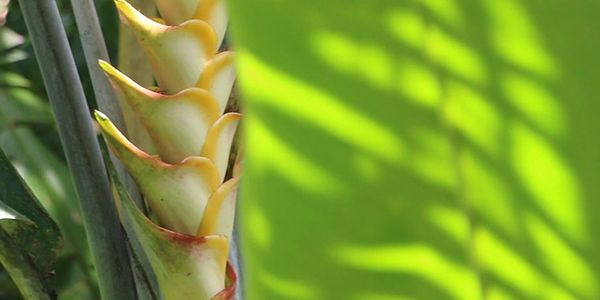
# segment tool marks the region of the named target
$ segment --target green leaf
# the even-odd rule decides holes
[[[4,203],[0,201],[0,222],[4,221],[5,220],[15,220],[23,222],[28,223],[31,225],[35,224],[30,220],[17,212]]]
[[[48,211],[51,217],[57,222],[64,237],[64,247],[61,252],[61,256],[57,260],[57,273],[61,274],[52,282],[52,286],[63,299],[94,299],[100,297],[93,294],[97,291],[85,230],[83,226],[75,192],[72,184],[72,180],[64,160],[57,157],[33,132],[29,125],[46,125],[53,124],[52,115],[47,104],[24,87],[4,89],[0,88],[0,145],[34,194]],[[11,81],[25,86],[29,85],[27,80],[20,82],[20,78],[14,73],[1,73],[0,78],[0,85],[3,78],[11,78]],[[52,139],[52,135],[43,138]]]
[[[62,238],[57,226],[30,191],[2,151],[0,151],[0,219],[1,233],[0,260],[3,264],[25,297],[29,296],[42,297],[38,295],[50,296],[47,286],[47,279],[53,269],[53,264],[62,246]]]
[[[599,6],[591,1],[470,1],[391,0],[369,1],[328,1],[230,0],[232,35],[238,54],[239,77],[246,107],[246,153],[240,215],[248,299],[600,299],[600,180],[599,113],[600,43],[589,34],[600,31]]]
[[[15,48],[21,45],[25,42],[25,38],[19,34],[10,29],[6,27],[2,26],[2,8],[0,3],[0,54],[2,54],[0,57],[0,65],[13,63],[22,60],[26,58],[27,56],[26,52]],[[3,1],[5,0],[0,0],[0,2]]]
[[[17,126],[6,131],[0,135],[0,146],[11,159],[13,164],[37,198],[47,210],[50,215],[57,223],[64,237],[64,245],[57,263],[57,272],[60,274],[52,284],[63,299],[99,298],[92,296],[97,290],[91,258],[85,230],[83,226],[75,192],[66,163],[49,150],[30,129],[22,126]],[[63,295],[76,295],[70,298]]]
[[[17,124],[41,124],[45,125],[53,123],[51,113],[48,105],[32,92],[30,90],[23,88],[12,88],[2,89],[0,86],[0,131]],[[2,77],[3,73],[0,77],[0,82]]]

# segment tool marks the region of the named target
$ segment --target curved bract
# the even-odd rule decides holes
[[[138,186],[158,223],[145,216],[121,190],[118,204],[121,220],[130,238],[137,241],[134,251],[142,251],[157,278],[161,295],[166,299],[231,299],[235,286],[235,273],[227,265],[228,250],[234,223],[236,197],[240,167],[234,167],[234,178],[226,179],[232,145],[242,114],[231,112],[224,114],[235,81],[234,54],[230,51],[216,53],[225,31],[227,19],[222,1],[209,0],[177,1],[156,0],[163,20],[146,17],[124,0],[116,0],[115,3],[124,21],[132,28],[152,67],[159,89],[149,89],[140,85],[105,61],[98,62],[124,102],[130,106],[150,135],[158,156],[145,152],[128,140],[104,114],[96,112],[95,116],[104,137],[115,155],[123,164]]]
[[[140,86],[110,65],[104,62],[99,63],[114,84],[124,100],[133,108],[146,128],[161,158],[165,161],[171,163],[177,163],[190,156],[199,154],[205,139],[208,130],[220,115],[218,102],[208,91],[197,88],[186,89],[174,95],[167,95],[151,91]]]
[[[227,27],[228,15],[225,8],[225,1],[221,0],[157,0],[156,3],[159,11],[166,24],[173,25],[177,25],[191,19],[196,19],[208,22],[215,30],[220,44],[223,39]]]
[[[210,129],[207,134],[205,143],[200,155],[209,158],[216,166],[221,180],[224,178],[227,165],[229,161],[229,152],[241,115],[237,113],[227,113],[217,120]]]
[[[163,162],[157,158],[146,154],[129,142],[105,116],[97,112],[96,115],[102,131],[113,151],[123,163],[140,188],[153,211],[157,215],[159,222],[168,228],[186,234],[194,234],[199,224],[209,197],[218,188],[220,181],[218,172],[211,160],[204,157],[189,157],[180,163],[174,165]]]
[[[231,51],[224,51],[226,52],[219,53],[205,64],[204,69],[196,85],[198,87],[210,91],[218,102],[222,113],[224,111],[230,95],[236,76],[234,61],[234,53]]]
[[[230,238],[232,233],[234,216],[232,215],[235,210],[235,204],[239,179],[239,177],[234,177],[223,184],[213,193],[208,201],[201,223],[197,231],[197,236],[215,235],[214,234],[224,235]]]
[[[160,87],[168,93],[175,93],[195,85],[199,78],[206,62],[216,54],[217,48],[217,39],[213,28],[206,22],[199,20],[190,20],[176,26],[168,26],[157,22],[145,16],[123,0],[117,0],[116,3],[120,13],[130,26],[141,44],[151,64]]]
[[[144,216],[130,199],[124,195],[119,204],[120,215],[129,234],[134,234],[144,249],[161,289],[162,296],[166,299],[210,299],[225,289],[225,282],[228,246],[228,238],[223,235],[210,235],[198,237],[183,234],[160,227]]]

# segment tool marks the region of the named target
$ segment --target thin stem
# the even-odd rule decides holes
[[[111,190],[96,136],[94,132],[90,115],[83,90],[55,1],[51,0],[19,0],[19,1],[42,74],[49,98],[57,123],[61,141],[78,194],[82,210],[82,215],[88,234],[88,238],[98,275],[100,292],[103,299],[136,299],[135,288],[124,233],[118,220]]]
[[[0,262],[4,267],[19,290],[24,299],[38,300],[52,299],[52,294],[50,290],[42,280],[43,277],[39,273],[28,258],[25,253],[20,250],[13,247],[12,245],[10,236],[0,226]]]
[[[98,60],[110,61],[95,6],[93,1],[89,0],[71,0],[71,4],[79,32],[88,70],[91,78],[94,92],[99,109],[104,113],[109,116],[114,123],[123,133],[127,134],[127,129],[117,94],[109,82],[107,77],[99,66]],[[129,175],[121,162],[112,155],[110,155],[111,159],[120,179],[125,183],[128,193],[139,208],[145,211],[145,206],[143,200],[135,183]],[[138,268],[134,256],[129,260],[132,262],[134,279],[137,289],[138,298],[143,299],[154,299],[152,289],[146,280],[142,269]]]
[[[91,79],[95,97],[99,109],[110,118],[117,127],[123,132],[125,132],[125,125],[121,109],[117,100],[118,98],[108,79],[99,66],[98,61],[100,59],[110,62],[107,49],[93,1],[87,0],[71,0],[71,4],[73,11],[84,53],[86,59],[86,63]]]
[[[99,66],[98,61],[101,59],[105,61],[110,62],[107,49],[93,1],[87,0],[71,0],[71,3],[84,53],[86,59],[86,63],[91,79],[95,97],[99,109],[108,116],[113,122],[123,133],[127,134],[126,126],[121,108],[118,100],[118,96],[112,87],[106,76]],[[135,184],[132,179],[128,176],[125,169],[118,159],[111,156],[114,165],[120,177],[126,185],[129,193],[140,209],[144,207],[143,201]]]

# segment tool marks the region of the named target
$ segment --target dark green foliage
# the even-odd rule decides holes
[[[92,266],[85,233],[82,223],[76,196],[67,167],[49,106],[47,102],[41,81],[36,79],[40,74],[34,59],[24,59],[32,56],[32,48],[26,37],[14,32],[12,27],[24,32],[22,20],[17,5],[12,5],[7,25],[0,28],[0,57],[2,57],[0,64],[0,145],[34,193],[58,224],[65,237],[65,245],[56,263],[57,273],[50,282],[53,289],[57,291],[61,299],[93,299],[98,297],[95,275]],[[10,288],[10,277],[0,276],[2,294],[12,299],[16,292]],[[10,61],[4,62],[9,57]]]
[[[131,271],[126,240],[118,220],[110,186],[97,140],[90,120],[89,109],[62,23],[60,15],[55,2],[47,0],[33,2],[20,0],[20,4],[38,63],[43,76],[43,80],[57,125],[61,141],[78,196],[94,263],[97,270],[98,281],[102,297],[113,299],[134,299],[136,294]]]
[[[21,291],[27,295],[28,291],[32,295],[36,293],[51,295],[48,282],[53,269],[54,262],[62,246],[62,239],[58,227],[35,198],[33,194],[26,186],[4,153],[0,150],[0,240],[0,259],[10,274],[17,277],[13,278]],[[24,277],[19,278],[22,273]]]

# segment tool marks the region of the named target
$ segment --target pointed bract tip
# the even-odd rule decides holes
[[[112,67],[111,64],[106,61],[105,61],[101,59],[98,60],[98,64],[103,70],[107,70],[105,69]]]
[[[120,0],[114,0],[114,3],[118,10],[121,11],[123,10],[121,9],[127,9],[128,3],[126,1]]]
[[[117,69],[109,63],[105,61],[101,60],[99,60],[99,65],[104,72],[108,75],[113,77],[116,76],[118,77],[118,73],[119,73]]]
[[[96,119],[99,123],[103,123],[104,122],[109,121],[109,118],[103,113],[98,110],[94,110],[94,115]]]
[[[96,110],[94,113],[98,124],[102,133],[106,136],[112,136],[119,132],[108,116],[101,112]]]
[[[114,0],[114,4],[119,8],[122,6],[126,6],[130,4],[126,1],[122,0]]]
[[[169,27],[154,21],[143,14],[128,2],[123,0],[115,0],[115,4],[121,18],[122,22],[127,23],[135,32],[143,34],[150,34],[154,31],[161,31]]]
[[[136,17],[136,10],[131,4],[126,1],[122,0],[114,0],[115,5],[117,9],[121,15],[122,16],[129,21],[134,20]]]

